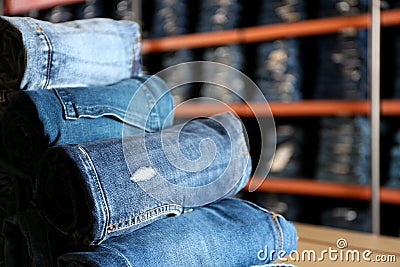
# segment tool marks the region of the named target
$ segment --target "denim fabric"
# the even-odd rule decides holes
[[[44,266],[49,267],[56,266],[57,262],[57,256],[77,248],[70,238],[55,231],[42,217],[39,211],[35,210],[30,210],[20,213],[18,213],[4,220],[3,230],[5,241],[5,246],[4,253],[6,266],[10,267],[33,266]]]
[[[63,255],[58,260],[60,267],[84,266],[110,267],[115,266],[224,266],[228,267],[247,266],[272,262],[277,259],[277,253],[273,253],[271,258],[268,254],[273,250],[286,254],[295,249],[297,245],[296,228],[281,216],[270,212],[259,207],[252,203],[242,200],[229,198],[194,210],[178,216],[159,221],[132,233],[108,240],[97,246],[93,246],[86,252],[76,252]]]
[[[347,28],[336,34],[319,36],[317,41],[318,49],[318,57],[315,89],[314,98],[331,99],[363,99],[367,97],[368,90],[367,83],[367,67],[368,53],[367,55],[368,41],[367,30],[358,30],[354,28]],[[320,17],[358,14],[367,10],[368,4],[367,0],[357,1],[319,0],[318,16]]]
[[[370,232],[371,228],[371,219],[370,208],[366,207],[367,208],[360,208],[344,207],[338,206],[340,207],[327,208],[321,213],[320,217],[320,221],[321,225],[325,225],[327,226],[358,231],[366,232]]]
[[[192,50],[179,50],[177,51],[169,52],[161,54],[161,65],[163,69],[182,63],[186,62],[190,62],[194,60],[194,56]],[[193,79],[194,75],[191,68],[187,66],[181,66],[178,68],[173,68],[173,71],[171,71],[171,75],[168,75],[168,77],[164,77],[165,82],[168,84],[180,84],[184,81],[189,81]],[[173,96],[175,105],[183,102],[191,98],[193,94],[192,84],[185,84],[171,89],[171,93]]]
[[[188,4],[187,0],[170,1],[166,0],[156,0],[154,3],[154,7],[155,11],[152,20],[152,27],[151,34],[152,38],[156,38],[180,35],[188,33]],[[194,56],[192,50],[182,49],[184,50],[173,51],[160,54],[162,70],[180,63],[192,61],[194,60]],[[173,74],[165,78],[166,84],[178,84],[186,80],[190,80],[193,76],[191,68],[183,68],[175,69]],[[172,92],[176,104],[183,102],[191,97],[193,93],[192,87],[189,83],[188,85],[182,85],[177,88],[174,88]]]
[[[216,200],[236,193],[245,186],[251,171],[251,161],[243,133],[242,123],[229,112],[209,118],[199,118],[191,121],[184,125],[176,125],[161,132],[141,134],[114,139],[102,140],[90,143],[49,148],[44,157],[38,177],[38,191],[39,203],[49,221],[62,232],[71,234],[80,242],[87,244],[97,244],[111,237],[129,233],[159,219],[180,213],[194,202],[201,202],[205,198],[212,197]],[[170,189],[171,185],[177,187],[199,190],[189,196],[178,189]],[[204,190],[209,183],[211,188],[206,194]],[[150,183],[150,188],[143,186],[144,181]],[[163,177],[168,185],[159,182]],[[159,197],[155,192],[160,192],[165,195]],[[222,177],[228,178],[229,181],[218,179]],[[221,122],[225,123],[223,128]]]
[[[288,178],[293,177],[302,177],[302,154],[301,156],[302,148],[302,141],[304,137],[302,129],[293,125],[284,125],[278,125],[276,129],[277,133],[276,149],[275,154],[274,160],[273,160],[269,174],[274,177],[284,177]],[[265,153],[269,153],[266,150]]]
[[[83,3],[79,4],[75,10],[75,16],[79,19],[85,19],[101,17],[106,17],[109,15],[107,9],[108,11],[107,1],[105,0],[87,0]]]
[[[188,32],[188,4],[187,0],[167,1],[169,0],[154,0],[154,7],[155,11],[152,20],[152,37],[155,38],[180,35]]]
[[[368,184],[370,180],[370,136],[369,123],[367,118],[358,116],[353,118],[328,118],[323,118],[320,133],[320,138],[319,151],[316,174],[317,179],[329,181],[362,184]]]
[[[87,19],[55,24],[30,18],[14,17],[0,17],[0,27],[3,34],[3,44],[0,58],[2,69],[0,79],[2,87],[15,90],[21,89],[28,90],[45,89],[65,87],[108,85],[141,74],[140,57],[140,33],[138,24],[130,21],[114,21],[110,19]]]
[[[14,95],[11,99],[2,122],[0,122],[3,147],[2,157],[16,166],[31,167],[39,159],[46,147],[56,145],[74,143],[83,143],[107,138],[122,137],[122,129],[124,124],[131,127],[131,132],[154,131],[161,129],[163,125],[168,126],[172,125],[172,116],[169,116],[173,109],[173,103],[172,98],[164,81],[156,77],[149,79],[150,75],[126,80],[109,86],[66,88],[61,88],[46,90],[21,91]]]
[[[111,17],[118,20],[136,20],[138,16],[136,15],[135,11],[132,6],[133,1],[131,0],[112,0],[112,9],[113,11]]]
[[[344,15],[355,15],[361,13],[368,12],[368,6],[369,0],[319,0],[317,4],[318,10],[318,17],[328,17]]]
[[[242,7],[238,0],[227,1],[207,0],[205,1],[201,1],[199,8],[199,16],[197,26],[196,28],[197,32],[206,32],[231,29],[239,26],[239,20]],[[241,89],[237,87],[244,82],[240,81],[240,77],[229,77],[226,72],[215,72],[215,70],[207,68],[203,70],[204,74],[203,80],[209,81],[211,83],[204,83],[199,94],[204,97],[208,97],[225,102],[240,102],[241,98],[223,87],[214,85],[213,83],[231,88],[230,84],[235,84],[238,89],[236,90],[244,91],[245,89],[243,85]],[[242,72],[244,68],[244,57],[242,47],[236,44],[233,44],[224,46],[208,48],[203,51],[202,60],[211,61],[228,65]]]
[[[298,41],[297,39],[288,39],[286,40],[279,40],[267,42],[258,45],[257,50],[256,83],[268,101],[294,101],[302,99],[301,93],[302,73],[300,63]]]
[[[299,50],[299,43],[297,39],[292,38],[262,42],[257,46],[256,57],[256,62],[255,81],[265,96],[268,101],[293,101],[301,99],[301,93],[300,88],[302,81],[302,70],[300,65]],[[297,1],[276,0],[272,1],[262,1],[260,8],[260,14],[257,23],[259,25],[263,25],[287,22],[294,22],[305,18],[304,1]]]
[[[389,178],[387,182],[386,181],[385,186],[396,188],[400,188],[400,131],[398,130],[394,137],[394,140],[393,145],[390,152],[390,161]]]
[[[213,68],[211,68],[207,64],[203,70],[203,79],[209,83],[203,83],[200,94],[203,97],[207,97],[219,100],[225,102],[239,102],[243,100],[236,94],[227,89],[235,88],[235,92],[237,92],[241,95],[245,95],[245,89],[244,83],[241,79],[241,77],[232,72],[222,71],[217,71]],[[244,67],[244,59],[241,45],[228,45],[214,48],[209,48],[204,51],[203,58],[206,61],[210,61],[224,64],[234,68],[240,71],[242,71]]]
[[[200,2],[199,11],[199,17],[197,27],[196,27],[198,32],[205,32],[216,31],[221,30],[232,29],[237,27],[239,23],[240,13],[242,9],[241,3],[237,0],[224,1],[212,0],[205,0]]]

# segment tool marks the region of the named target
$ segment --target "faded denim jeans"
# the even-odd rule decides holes
[[[42,266],[51,267],[57,265],[57,258],[60,267],[82,266],[111,267],[134,266],[224,266],[231,267],[268,264],[277,259],[278,252],[286,254],[295,249],[297,245],[296,227],[281,216],[268,211],[252,203],[238,199],[229,198],[195,209],[181,215],[160,220],[129,234],[109,239],[99,245],[82,247],[72,243],[70,238],[57,232],[43,219],[38,211],[34,210],[18,214],[6,219],[4,230],[6,241],[6,263],[8,267],[33,266]],[[284,266],[279,264],[273,264],[267,266]]]
[[[3,145],[2,158],[16,167],[31,168],[35,165],[45,149],[49,146],[74,143],[83,143],[103,139],[121,137],[123,126],[130,127],[132,133],[138,133],[144,131],[158,131],[164,126],[172,126],[173,118],[173,100],[164,81],[155,76],[143,76],[125,80],[109,86],[103,86],[68,88],[58,88],[47,90],[21,91],[11,97],[3,119],[0,123],[2,141]]]
[[[158,221],[133,233],[108,240],[97,246],[93,246],[85,252],[68,253],[60,257],[58,261],[60,267],[85,266],[107,267],[116,266],[219,266],[229,267],[248,266],[257,264],[270,263],[277,259],[278,253],[267,253],[273,251],[282,253],[280,256],[296,249],[297,239],[295,227],[281,216],[270,212],[244,200],[228,198],[220,201],[178,216]],[[282,266],[278,264],[268,266]]]
[[[2,36],[2,42],[0,54],[0,87],[10,90],[32,90],[65,87],[87,86],[108,85],[141,74],[140,57],[140,30],[138,24],[132,21],[116,21],[109,19],[99,18],[59,23],[46,22],[27,17],[8,17],[2,16],[0,20],[0,32]]]
[[[44,157],[38,176],[38,189],[39,203],[49,221],[62,232],[73,236],[78,242],[86,244],[98,244],[111,237],[129,233],[162,218],[182,213],[187,207],[201,206],[225,197],[233,195],[243,188],[248,181],[251,170],[251,161],[244,135],[241,121],[230,113],[224,113],[208,118],[198,118],[183,124],[174,126],[155,133],[146,133],[87,143],[49,148]]]

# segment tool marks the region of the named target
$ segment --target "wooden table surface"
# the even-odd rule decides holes
[[[287,257],[288,261],[282,262],[294,264],[299,267],[330,266],[381,266],[400,267],[400,238],[377,235],[320,226],[295,223],[298,233],[299,238],[298,243],[298,248],[295,253],[291,254],[291,257]]]

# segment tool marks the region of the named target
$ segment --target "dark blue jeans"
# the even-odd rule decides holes
[[[370,180],[370,137],[369,124],[367,118],[359,116],[358,117],[340,118],[323,118],[320,133],[320,137],[319,152],[317,166],[316,178],[320,180],[358,184],[368,184]]]

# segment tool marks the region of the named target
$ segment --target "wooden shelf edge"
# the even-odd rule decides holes
[[[338,183],[301,178],[279,178],[267,177],[261,184],[257,191],[262,192],[293,194],[313,196],[326,197],[341,198],[359,200],[370,200],[371,194],[370,186],[364,185],[358,185]],[[400,189],[388,188],[382,187],[380,191],[380,198],[382,203],[400,205]],[[251,178],[254,179],[260,180],[260,178]],[[244,190],[248,190],[247,186]]]
[[[348,27],[359,28],[367,28],[370,24],[370,14],[360,14],[360,15],[314,19],[306,20],[297,22],[276,24],[236,29],[223,31],[187,34],[179,36],[143,40],[141,50],[143,54],[149,53],[170,51],[182,49],[186,49],[213,46],[224,45],[232,43],[246,43],[270,40],[282,38],[307,36],[334,33]],[[381,24],[384,26],[390,26],[400,24],[400,9],[394,9],[381,12]]]
[[[59,5],[66,5],[73,4],[81,2],[85,2],[85,0],[54,0],[50,1],[46,0],[8,0],[4,1],[4,14],[7,15],[14,15],[23,13],[32,10],[36,10],[50,8]]]
[[[366,100],[355,101],[341,100],[305,100],[296,102],[269,102],[269,109],[264,103],[258,102],[249,102],[248,104],[236,103],[207,103],[203,102],[177,105],[174,110],[176,117],[210,116],[219,113],[230,111],[242,117],[267,116],[273,115],[279,117],[319,116],[338,116],[361,115],[369,115],[371,109],[370,102]],[[387,116],[393,116],[400,115],[400,99],[398,100],[383,100],[381,103],[381,114]]]

